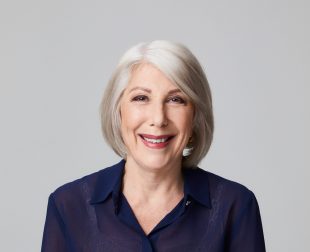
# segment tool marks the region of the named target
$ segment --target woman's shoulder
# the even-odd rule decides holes
[[[224,199],[226,203],[230,204],[238,202],[242,202],[249,201],[256,199],[254,193],[246,186],[236,181],[231,180],[211,172],[205,170],[198,167],[191,171],[196,174],[195,179],[198,184],[204,184],[208,189],[208,191],[211,201],[215,199]]]
[[[99,183],[103,187],[110,182],[114,175],[118,173],[122,166],[122,161],[114,165],[110,166],[89,174],[82,177],[66,183],[62,185],[57,188],[51,193],[50,197],[53,197],[56,202],[60,203],[69,202],[74,203],[71,201],[81,201],[81,200],[90,202],[92,198],[96,192],[95,192],[98,188]]]

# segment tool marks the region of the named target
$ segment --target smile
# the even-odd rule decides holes
[[[146,142],[157,143],[165,142],[169,139],[168,138],[156,139],[152,139],[144,137],[144,140],[148,141]]]
[[[141,138],[143,143],[148,147],[157,149],[166,147],[169,143],[169,141],[175,136],[171,135],[165,135],[157,136],[151,135],[141,134],[139,135]]]

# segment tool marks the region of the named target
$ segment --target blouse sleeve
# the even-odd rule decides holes
[[[46,217],[44,229],[43,236],[41,251],[44,252],[56,252],[54,251],[61,252],[68,251],[68,249],[66,243],[65,226],[62,218],[56,205],[55,200],[53,195],[52,193],[49,197]]]
[[[255,195],[250,191],[246,198],[243,199],[242,202],[236,203],[235,209],[232,209],[230,218],[231,222],[230,229],[228,236],[227,251],[233,252],[237,251],[256,252],[266,252],[262,225],[261,218],[258,204]]]

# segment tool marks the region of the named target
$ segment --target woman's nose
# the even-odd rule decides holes
[[[168,121],[166,113],[165,105],[161,103],[162,104],[153,104],[151,111],[149,111],[150,122],[150,126],[162,127],[166,127],[168,125]]]

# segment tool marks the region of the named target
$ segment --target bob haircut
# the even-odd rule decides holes
[[[126,147],[122,139],[121,132],[120,100],[125,89],[131,77],[132,71],[141,64],[150,64],[158,69],[183,92],[187,95],[194,106],[194,115],[192,136],[186,148],[183,152],[182,166],[188,168],[195,168],[208,152],[213,138],[214,124],[211,93],[209,85],[205,74],[200,64],[197,59],[188,48],[181,44],[162,40],[158,40],[147,43],[140,43],[132,47],[124,54],[116,68],[105,90],[100,107],[101,125],[104,138],[116,153],[126,160]]]

